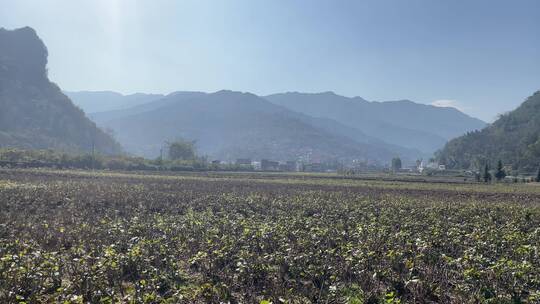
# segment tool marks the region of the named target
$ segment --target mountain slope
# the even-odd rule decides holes
[[[65,91],[64,94],[68,96],[76,105],[85,111],[85,113],[90,113],[110,111],[124,109],[143,104],[163,98],[165,96],[161,94],[151,94],[139,93],[128,95],[124,95],[116,92],[108,91],[85,91],[71,92]]]
[[[349,126],[328,118],[313,117],[300,113],[288,110],[285,113],[289,116],[312,126],[315,128],[338,137],[345,138],[350,141],[353,141],[358,143],[367,144],[382,150],[391,151],[395,156],[399,156],[409,162],[414,161],[420,158],[429,156],[416,149],[399,146],[387,143],[377,138],[367,135],[360,130]]]
[[[420,104],[409,101],[369,102],[359,97],[349,98],[329,92],[311,94],[294,92],[290,93],[276,94],[264,97],[273,103],[310,116],[329,118],[362,131],[368,135],[392,144],[406,147],[419,149],[426,153],[431,153],[443,146],[449,139],[469,131],[484,127],[485,123],[477,119],[468,116],[452,108],[443,108]]]
[[[123,109],[119,109],[115,110],[91,113],[88,116],[94,121],[99,124],[112,120],[117,119],[124,117],[146,112],[160,108],[179,101],[179,100],[195,98],[205,96],[207,93],[197,92],[175,92],[168,95],[164,99],[165,95],[159,99],[152,100],[146,103],[137,105]]]
[[[33,29],[27,27],[11,31],[0,28],[0,147],[40,148],[55,148],[70,151],[89,151],[93,148],[104,153],[111,154],[121,152],[120,146],[108,135],[96,127],[95,123],[89,120],[80,109],[73,105],[69,98],[65,96],[57,86],[49,81],[46,68],[47,60],[47,49]]]
[[[131,113],[110,118],[107,113],[97,113],[94,117],[100,124],[115,130],[121,143],[131,152],[149,157],[157,156],[164,142],[180,138],[197,140],[197,146],[201,153],[220,159],[229,160],[240,158],[291,160],[310,155],[313,160],[350,159],[366,159],[386,162],[397,154],[386,146],[373,143],[359,142],[316,126],[324,124],[319,120],[314,124],[314,119],[273,104],[253,94],[227,91],[221,91],[212,94],[196,93],[176,93],[157,101],[161,106],[147,111]],[[145,107],[152,107],[152,102]]]
[[[452,140],[438,153],[438,157],[441,162],[452,168],[480,168],[487,162],[493,165],[500,160],[516,169],[532,172],[536,170],[540,164],[540,90],[530,97],[515,110],[503,115],[492,124],[480,131],[472,132]]]

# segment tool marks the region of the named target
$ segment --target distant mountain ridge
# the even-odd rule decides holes
[[[90,118],[97,122],[102,122],[111,120],[127,116],[146,112],[160,108],[169,104],[173,103],[177,100],[170,97],[174,96],[181,99],[194,98],[201,97],[206,95],[206,93],[198,92],[191,92],[185,91],[183,92],[174,92],[160,98],[156,99],[150,99],[149,102],[140,104],[136,103],[130,107],[108,111],[101,111],[87,114]],[[127,101],[122,102],[126,103]]]
[[[441,148],[451,138],[472,130],[486,126],[484,122],[466,115],[453,108],[444,108],[414,103],[410,101],[370,102],[358,97],[350,98],[337,95],[332,92],[310,94],[304,93],[287,93],[270,95],[262,98],[271,104],[280,107],[279,116],[299,121],[328,136],[364,145],[364,151],[369,151],[365,147],[370,146],[373,151],[385,151],[381,153],[356,153],[357,158],[374,159],[387,161],[394,156],[400,156],[410,161],[420,158],[430,157],[434,151]],[[162,98],[124,109],[94,113],[88,115],[99,125],[112,129],[119,135],[119,139],[131,152],[154,157],[159,150],[156,143],[149,145],[142,140],[137,141],[138,149],[133,142],[128,142],[129,136],[125,136],[124,127],[136,128],[133,118],[137,117],[143,121],[150,115],[158,115],[152,111],[166,108],[171,110],[172,105],[190,99],[205,98],[212,94],[200,92],[174,92]],[[153,134],[152,137],[165,140],[175,136],[201,140],[200,144],[202,152],[215,156],[232,158],[234,153],[225,153],[219,152],[206,142],[208,138],[196,132],[187,132],[194,126],[183,125],[186,118],[180,115],[174,122],[172,117],[167,127],[162,128],[168,135]],[[234,114],[241,113],[244,109],[238,108],[238,104],[231,103],[230,119],[234,121],[238,119]],[[248,151],[254,150],[245,143],[238,142],[236,146],[244,148],[237,150]],[[204,113],[195,107],[191,108],[204,118]],[[246,125],[245,129],[237,132],[248,132],[250,126]],[[279,133],[286,138],[286,129]],[[131,119],[132,123],[118,124]],[[222,120],[223,125],[234,123]],[[251,128],[258,128],[255,120]],[[235,154],[250,157],[243,152]],[[140,150],[141,146],[146,146],[145,151]],[[154,118],[157,124],[163,123]],[[145,134],[144,129],[138,134]],[[261,98],[251,94],[253,98]],[[217,138],[214,143],[221,142]],[[213,98],[217,104],[219,100]],[[77,97],[73,96],[76,103]],[[100,98],[96,94],[95,99]]]
[[[121,111],[95,113],[92,118],[100,125],[115,130],[117,137],[127,150],[133,153],[150,157],[157,156],[165,141],[172,140],[179,137],[196,140],[198,149],[202,153],[218,159],[229,160],[240,158],[291,160],[309,156],[313,160],[343,160],[362,159],[383,164],[396,155],[401,153],[406,159],[413,160],[419,152],[390,145],[364,135],[359,131],[329,120],[313,118],[273,104],[264,99],[252,94],[228,91],[220,91],[215,93],[185,92],[173,93],[160,100]],[[355,138],[351,138],[337,131],[339,129],[347,129]]]
[[[437,153],[439,161],[451,168],[480,169],[487,163],[493,167],[499,159],[506,165],[511,165],[514,169],[529,172],[535,172],[540,165],[540,90],[529,97],[516,109],[503,115],[492,124],[479,131],[470,132],[463,136],[454,139],[447,143],[443,149]]]
[[[76,92],[68,91],[64,91],[64,94],[68,96],[71,100],[76,100],[79,107],[88,114],[90,113],[110,111],[124,109],[138,105],[147,103],[164,97],[164,94],[152,94],[138,93],[126,95],[111,91],[80,91]]]
[[[68,97],[64,95],[58,87],[48,79],[46,66],[48,53],[44,44],[33,29],[27,27],[15,30],[0,29],[0,147],[16,147],[32,149],[39,149],[51,148],[75,152],[96,150],[108,154],[121,153],[121,147],[115,140],[97,127],[94,122],[90,121],[81,110],[74,105]]]
[[[316,93],[306,93],[291,92],[271,95],[263,97],[271,102],[301,113],[315,117],[329,118],[362,131],[371,136],[392,144],[410,148],[415,148],[427,153],[432,153],[441,147],[450,139],[470,131],[482,128],[486,125],[483,121],[469,116],[453,108],[445,108],[415,103],[407,100],[383,102],[370,102],[358,97],[351,98],[338,95],[332,92]]]

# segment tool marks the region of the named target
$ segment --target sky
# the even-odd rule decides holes
[[[364,0],[294,0],[191,0],[0,0],[0,27],[11,29],[26,26],[33,27],[49,48],[49,77],[65,90],[111,90],[126,94],[138,92],[165,93],[181,90],[190,90],[211,92],[223,89],[252,92],[261,95],[290,91],[311,92],[333,91],[344,96],[360,96],[368,100],[379,101],[408,99],[420,103],[455,107],[473,116],[491,122],[500,114],[513,109],[540,88],[540,1],[536,0]]]

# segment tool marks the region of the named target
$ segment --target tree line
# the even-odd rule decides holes
[[[58,151],[50,149],[38,150],[30,150],[15,148],[0,148],[0,166],[7,167],[48,167],[66,169],[70,168],[75,169],[125,170],[143,170],[158,171],[162,170],[173,171],[246,171],[253,170],[252,166],[244,166],[233,164],[216,164],[208,161],[206,157],[197,155],[194,142],[179,140],[169,144],[169,148],[166,154],[154,159],[125,155],[112,156],[99,153],[100,152],[75,153]]]

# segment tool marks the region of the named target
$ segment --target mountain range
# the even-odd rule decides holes
[[[107,154],[116,154],[121,152],[121,147],[114,139],[97,127],[95,123],[89,120],[83,111],[74,105],[69,98],[62,93],[59,87],[48,79],[47,70],[47,62],[48,52],[44,44],[33,29],[27,27],[15,30],[0,29],[0,147],[15,147],[32,149],[51,148],[72,152],[89,151],[94,149]]]
[[[330,92],[310,94],[293,92],[263,96],[226,90],[213,93],[195,92],[176,92],[166,95],[141,93],[126,95],[108,91],[62,92],[59,87],[50,81],[47,74],[47,49],[33,29],[27,27],[12,31],[0,30],[0,122],[0,147],[49,148],[71,151],[89,151],[94,149],[109,154],[122,153],[121,145],[129,153],[149,157],[157,157],[167,142],[182,138],[196,141],[200,153],[216,159],[231,160],[242,158],[286,160],[307,159],[314,161],[349,161],[358,160],[376,163],[386,163],[395,156],[401,156],[406,164],[422,157],[428,157],[453,137],[484,127],[486,123],[451,108],[442,108],[415,103],[411,101],[370,102],[358,97],[349,98]]]
[[[369,102],[359,98],[347,98],[330,92],[314,94],[288,93],[260,97],[253,94],[228,91],[214,93],[192,92],[174,92],[162,98],[149,96],[152,101],[125,109],[125,100],[107,106],[117,110],[90,113],[89,117],[102,127],[113,130],[125,148],[132,153],[149,157],[156,157],[166,141],[181,138],[196,140],[200,152],[215,158],[230,159],[243,157],[281,159],[295,159],[309,155],[318,159],[353,159],[368,160],[386,163],[390,159],[398,155],[410,162],[423,157],[429,157],[435,150],[440,148],[453,136],[483,127],[486,123],[470,117],[454,109],[429,106],[406,101],[384,102]],[[73,95],[74,102],[78,103],[77,95]],[[87,98],[93,92],[84,92]],[[97,92],[95,99],[100,98]]]
[[[446,107],[438,107],[416,103],[406,100],[382,102],[370,102],[358,97],[349,98],[330,92],[310,94],[293,92],[266,96],[265,98],[273,103],[310,116],[329,118],[362,131],[371,136],[392,144],[419,150],[429,155],[444,145],[449,139],[463,134],[468,131],[479,129],[486,125],[483,121],[471,117],[454,108]]]
[[[536,172],[540,163],[540,90],[529,97],[516,109],[500,116],[496,121],[482,130],[470,132],[463,136],[450,140],[442,150],[437,153],[438,160],[451,168],[474,169],[481,169],[486,163],[493,168],[499,160],[516,170],[528,172]]]
[[[364,135],[359,131],[329,120],[310,117],[271,103],[264,99],[253,94],[228,91],[220,91],[215,93],[183,92],[173,93],[164,98],[145,105],[141,105],[125,110],[120,110],[109,112],[95,113],[90,116],[100,125],[114,130],[118,139],[129,152],[148,157],[156,157],[166,142],[179,138],[196,140],[199,152],[218,159],[231,160],[238,158],[292,160],[300,158],[309,158],[314,161],[333,160],[349,161],[356,159],[381,162],[385,161],[400,152],[411,159],[416,156],[418,152],[390,145]],[[343,134],[345,130],[357,138],[365,137],[363,141],[353,139]]]

